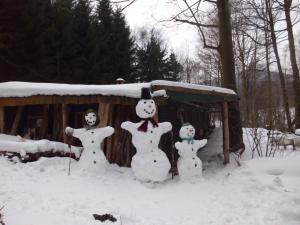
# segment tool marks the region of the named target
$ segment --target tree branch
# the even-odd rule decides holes
[[[188,20],[175,18],[174,20],[178,22],[187,23],[192,25],[199,26],[207,28],[215,28],[219,27],[217,25],[209,24],[204,24],[196,22],[193,22]]]

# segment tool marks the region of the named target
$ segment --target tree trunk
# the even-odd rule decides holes
[[[231,25],[230,16],[229,0],[217,0],[217,4],[219,21],[219,25],[220,45],[219,50],[221,62],[222,70],[222,83],[225,88],[229,88],[237,92],[235,73],[235,67],[233,50],[232,35],[232,29]],[[242,135],[242,130],[240,114],[239,108],[239,104],[236,100],[235,102],[231,102],[228,106],[229,116],[228,120],[229,124],[230,142],[230,151],[237,151],[244,147]]]
[[[300,83],[299,72],[296,58],[295,45],[293,31],[293,26],[291,20],[290,12],[292,1],[293,0],[284,0],[284,7],[286,20],[288,36],[290,54],[291,68],[292,66],[293,76],[293,82],[295,97],[294,95],[295,107],[295,129],[300,128]]]
[[[267,78],[267,91],[268,101],[267,105],[268,109],[267,114],[267,122],[269,129],[273,129],[273,109],[274,105],[273,100],[272,82],[271,75],[270,66],[270,62],[269,43],[269,37],[267,29],[268,29],[268,25],[266,22],[265,27],[264,33],[265,35],[265,56],[266,60]]]
[[[283,101],[286,118],[289,132],[293,130],[292,126],[288,100],[286,87],[285,82],[284,74],[283,73],[280,59],[277,44],[277,40],[274,27],[274,23],[272,11],[270,3],[270,0],[265,0],[267,13],[268,15],[270,30],[271,38],[274,52],[277,64],[278,70],[282,92]]]

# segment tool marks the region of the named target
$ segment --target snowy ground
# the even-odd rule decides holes
[[[215,152],[221,153],[220,130],[217,129],[208,146],[200,152],[200,156],[203,160],[204,170],[202,180],[193,183],[181,181],[177,179],[169,180],[162,184],[142,184],[133,178],[133,174],[129,168],[121,168],[112,165],[104,176],[76,174],[71,170],[71,176],[67,176],[68,164],[69,159],[57,158],[48,159],[44,158],[36,162],[24,164],[19,163],[13,164],[4,158],[0,158],[0,207],[4,206],[1,212],[7,225],[80,225],[109,224],[136,225],[230,225],[300,225],[300,151],[294,151],[288,150],[274,158],[258,158],[251,160],[247,157],[252,154],[245,153],[241,168],[237,166],[232,157],[231,164],[224,168],[222,164],[222,157]],[[95,221],[91,215],[95,213],[101,214],[110,213],[119,218],[117,223]],[[73,165],[77,162],[72,161]]]

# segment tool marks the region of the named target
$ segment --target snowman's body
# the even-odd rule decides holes
[[[173,128],[170,122],[157,123],[152,119],[156,112],[156,107],[154,102],[151,98],[150,94],[149,89],[142,89],[142,99],[138,103],[136,107],[136,112],[139,117],[142,118],[142,122],[134,123],[127,121],[122,123],[121,126],[124,129],[128,131],[132,134],[132,143],[136,149],[136,153],[132,159],[131,166],[134,174],[139,180],[144,181],[149,181],[158,182],[166,180],[168,176],[169,171],[171,167],[170,163],[165,153],[158,147],[160,140],[161,136],[165,133],[169,132]],[[145,97],[143,99],[143,93]]]
[[[80,157],[79,161],[76,166],[77,168],[83,171],[98,172],[104,172],[106,167],[107,161],[102,149],[101,148],[101,144],[104,139],[109,136],[113,134],[114,130],[112,127],[106,127],[104,128],[97,128],[88,130],[85,128],[73,129],[73,136],[79,139],[82,143],[83,147],[83,151]]]
[[[128,121],[123,123],[122,123],[121,127],[129,131],[132,135],[132,143],[136,149],[136,153],[132,159],[131,166],[135,176],[140,180],[145,181],[152,181],[157,182],[164,181],[167,177],[171,166],[169,161],[165,153],[158,147],[161,136],[172,129],[172,125],[168,122],[158,123],[158,127],[154,127],[149,121],[148,125],[147,132],[143,132],[138,130],[138,128],[144,121],[137,123],[133,123]]]
[[[105,156],[101,147],[101,144],[104,139],[114,133],[114,128],[109,126],[102,128],[95,128],[97,121],[97,116],[94,112],[90,112],[85,115],[86,128],[74,129],[68,126],[65,131],[67,135],[72,135],[80,140],[83,146],[83,150],[78,163],[74,166],[76,170],[79,170],[85,172],[93,172],[98,173],[105,172],[106,164],[107,164],[107,160]]]
[[[195,132],[194,128],[190,125],[189,126],[185,126],[181,128],[180,133],[180,137],[183,139],[182,142],[176,142],[175,144],[175,148],[178,149],[179,158],[177,162],[177,166],[180,179],[187,180],[203,176],[202,175],[202,163],[200,159],[197,155],[197,150],[206,145],[207,141],[206,139],[200,140],[195,140],[193,139]]]

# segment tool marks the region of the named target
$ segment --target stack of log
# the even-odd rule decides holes
[[[76,157],[75,153],[71,152],[72,153],[68,152],[54,150],[50,150],[50,151],[41,152],[31,153],[27,153],[24,155],[19,154],[21,153],[5,151],[0,151],[0,155],[4,156],[10,159],[12,159],[15,157],[17,157],[20,161],[24,163],[36,161],[41,157],[70,157],[76,160],[80,159],[77,157]]]

